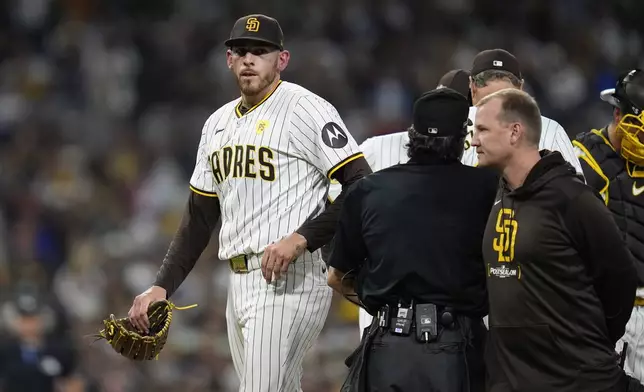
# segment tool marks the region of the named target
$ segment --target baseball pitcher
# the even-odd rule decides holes
[[[282,29],[275,19],[262,15],[249,15],[238,19],[227,42],[227,65],[235,76],[242,96],[222,106],[207,119],[203,128],[194,171],[190,180],[190,196],[185,214],[152,287],[135,298],[129,316],[133,324],[144,330],[148,327],[146,311],[150,303],[171,296],[183,281],[208,243],[211,233],[220,218],[222,227],[219,233],[219,259],[229,261],[231,271],[226,313],[228,337],[235,369],[240,379],[240,392],[299,391],[304,357],[321,331],[331,305],[332,291],[326,284],[327,272],[318,249],[332,238],[345,188],[372,171],[334,106],[322,98],[300,86],[280,79],[280,74],[288,65],[290,54],[284,47]],[[332,206],[324,207],[331,178],[342,184],[342,191]]]

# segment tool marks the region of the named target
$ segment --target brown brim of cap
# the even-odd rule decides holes
[[[614,96],[615,92],[615,91],[615,88],[607,89],[601,91],[600,94],[600,99],[614,106],[618,106]]]
[[[283,50],[283,47],[269,40],[260,38],[237,38],[233,39],[229,39],[224,42],[225,47],[231,47],[235,45],[235,43],[242,42],[258,42],[265,43],[280,49],[281,50]]]

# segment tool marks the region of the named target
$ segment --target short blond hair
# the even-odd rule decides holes
[[[525,126],[527,139],[531,144],[539,146],[542,126],[541,113],[537,103],[534,98],[527,93],[521,90],[513,88],[507,88],[493,93],[485,97],[478,102],[475,106],[480,107],[495,99],[501,100],[501,110],[497,117],[499,121],[504,123],[517,122]]]

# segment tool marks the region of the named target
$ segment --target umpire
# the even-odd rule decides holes
[[[496,193],[497,176],[489,171],[460,164],[468,122],[469,102],[464,96],[449,88],[439,88],[423,95],[414,103],[413,124],[409,130],[408,163],[396,165],[372,174],[351,186],[344,203],[329,261],[329,285],[353,302],[362,305],[375,319],[352,359],[351,371],[343,390],[364,391],[482,391],[484,386],[483,345],[486,331],[482,319],[488,312],[485,272],[481,252],[484,227]]]

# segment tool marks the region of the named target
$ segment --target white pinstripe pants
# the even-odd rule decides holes
[[[233,362],[240,381],[240,392],[288,392],[301,391],[302,364],[306,354],[316,340],[326,321],[332,298],[332,290],[327,284],[327,277],[325,265],[321,260],[312,260],[308,253],[305,261],[299,260],[290,266],[286,276],[278,281],[267,285],[260,270],[256,269],[244,274],[231,273],[226,313],[228,336]]]
[[[636,306],[633,310],[629,321],[626,326],[626,330],[624,336],[616,343],[616,351],[621,353],[624,342],[628,343],[627,352],[624,367],[625,372],[629,375],[637,379],[641,382],[644,380],[644,307]]]

